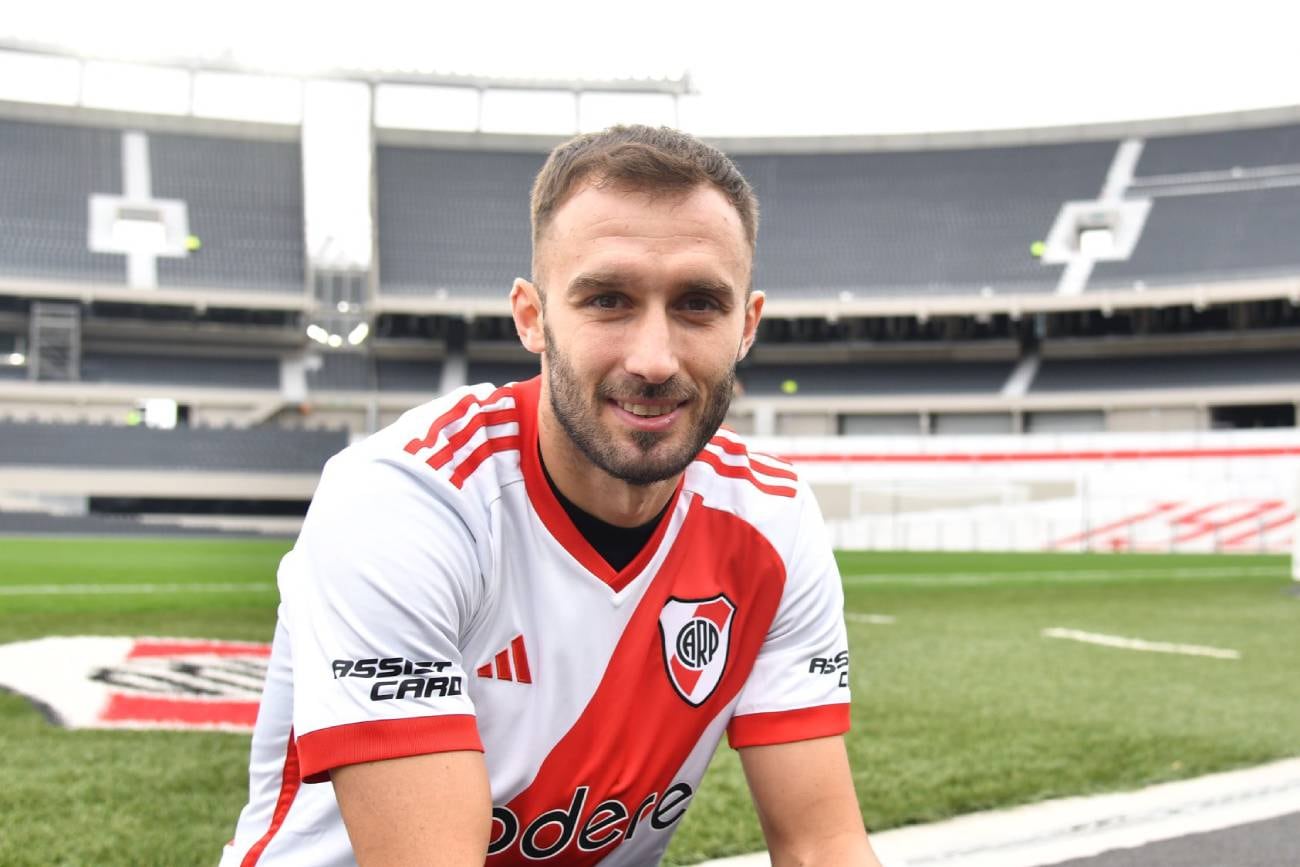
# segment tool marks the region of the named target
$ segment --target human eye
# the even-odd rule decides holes
[[[619,295],[612,293],[602,293],[590,297],[587,301],[587,306],[600,310],[619,310],[623,303],[623,298]]]
[[[683,297],[680,305],[686,312],[697,314],[710,313],[722,310],[722,306],[714,296],[702,293],[694,293]]]

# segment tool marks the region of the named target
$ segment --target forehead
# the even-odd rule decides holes
[[[731,272],[727,276],[747,283],[752,256],[738,212],[722,192],[706,183],[683,191],[649,191],[583,183],[556,211],[549,225],[538,241],[538,265],[563,280],[565,271],[588,263],[593,259],[631,257],[644,264],[661,261],[713,266]]]

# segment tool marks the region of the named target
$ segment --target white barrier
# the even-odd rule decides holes
[[[852,549],[939,550],[1039,550],[1288,553],[1297,543],[1296,510],[1300,495],[1300,437],[1294,429],[1176,434],[1095,434],[1001,437],[864,437],[767,439],[754,442],[756,449],[789,459],[818,492],[835,545]]]

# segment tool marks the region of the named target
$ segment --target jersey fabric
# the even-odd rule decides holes
[[[221,865],[347,865],[355,862],[329,778],[331,769],[349,764],[450,750],[483,750],[494,805],[487,865],[644,865],[658,863],[724,732],[734,748],[842,734],[849,726],[848,658],[840,580],[816,500],[786,463],[750,452],[736,435],[721,430],[689,466],[647,544],[624,569],[614,570],[580,534],[547,483],[538,456],[537,424],[540,378],[523,383],[466,387],[408,412],[392,425],[329,460],[297,541],[279,566],[280,614],[251,750],[249,796]]]

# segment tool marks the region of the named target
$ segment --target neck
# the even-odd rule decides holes
[[[579,451],[553,416],[544,395],[538,406],[538,432],[542,458],[554,484],[574,505],[596,518],[619,527],[633,527],[645,524],[661,512],[674,492],[681,474],[647,485],[633,485],[615,478],[594,465]]]

